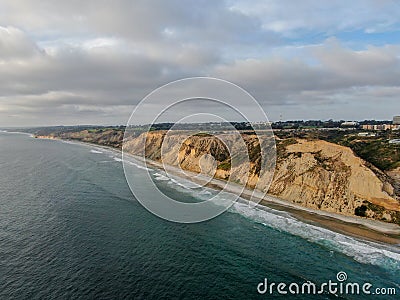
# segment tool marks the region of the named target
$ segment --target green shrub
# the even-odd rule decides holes
[[[231,168],[231,162],[229,161],[227,162],[223,162],[219,164],[217,168],[225,171],[229,171]]]

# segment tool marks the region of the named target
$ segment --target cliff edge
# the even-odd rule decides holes
[[[360,216],[400,224],[400,203],[392,183],[372,170],[367,162],[356,156],[350,148],[321,140],[289,139],[277,140],[277,159],[275,172],[267,193],[302,206],[347,215]],[[268,176],[260,176],[260,146],[256,135],[242,135],[247,146],[250,160],[249,177],[244,172],[245,168],[241,165],[231,168],[231,160],[227,148],[221,140],[213,136],[203,135],[196,135],[188,137],[182,144],[178,133],[164,140],[165,132],[157,131],[143,134],[126,142],[123,150],[136,155],[141,149],[145,148],[145,156],[150,159],[181,167],[183,169],[196,172],[207,172],[216,168],[212,176],[222,179],[230,179],[246,186],[266,191],[269,183]],[[223,141],[235,143],[234,138],[230,140],[227,135]],[[164,149],[161,157],[161,145]]]

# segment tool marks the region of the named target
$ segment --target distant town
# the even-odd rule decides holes
[[[208,130],[213,131],[230,130],[234,129],[239,130],[261,130],[269,128],[276,130],[293,130],[297,129],[304,130],[310,129],[333,130],[350,130],[377,131],[400,130],[400,116],[394,116],[392,120],[369,120],[359,121],[337,120],[329,120],[325,121],[321,120],[294,120],[270,122],[215,122],[193,123],[160,123],[140,125],[129,125],[129,128],[135,130],[190,130]],[[74,131],[77,129],[88,129],[111,128],[119,130],[125,130],[126,126],[124,125],[107,126],[95,125],[85,125],[65,126],[61,125],[59,126],[45,126],[31,127],[31,129],[40,129],[51,128],[55,129],[57,128],[64,131]],[[3,128],[7,130],[12,128]]]
[[[229,130],[234,128],[238,130],[252,130],[263,129],[270,127],[275,130],[312,129],[359,129],[367,131],[396,130],[400,130],[400,116],[394,116],[392,121],[386,120],[382,121],[374,120],[354,121],[338,120],[329,120],[325,121],[319,120],[295,120],[271,122],[228,122],[190,123],[179,124],[169,123],[159,123],[151,125],[151,130],[167,130],[172,129],[176,130],[187,129],[196,129],[211,130],[215,129],[222,130]]]

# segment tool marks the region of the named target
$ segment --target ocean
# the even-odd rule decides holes
[[[300,222],[287,213],[270,209],[255,209],[238,202],[225,213],[211,220],[195,224],[179,224],[160,219],[146,210],[133,196],[125,180],[120,153],[94,146],[61,141],[35,139],[26,134],[0,133],[0,299],[268,299],[275,298],[314,299],[396,299],[400,292],[400,247],[377,244],[350,237],[313,225]],[[337,279],[338,272],[346,272],[348,282],[371,283],[374,288],[395,288],[397,296],[336,294],[323,293],[316,295],[301,294],[259,293],[257,287],[266,280],[270,283],[302,283],[310,281],[319,284]],[[160,189],[185,201],[193,203],[216,192],[206,188],[193,188],[189,182],[168,179],[158,170],[150,170]],[[132,170],[140,181],[144,166],[132,163]],[[149,188],[148,197],[156,197]]]

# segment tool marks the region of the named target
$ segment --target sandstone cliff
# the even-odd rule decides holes
[[[97,144],[106,146],[110,146],[116,148],[122,148],[123,135],[124,135],[123,131],[118,131],[110,129],[103,130],[98,130],[92,131],[86,130],[70,132],[65,132],[49,134],[36,134],[36,138],[40,138],[55,139],[53,138],[78,140],[84,142]]]
[[[290,140],[277,140],[277,158],[276,169],[268,193],[303,206],[348,215],[356,215],[400,224],[400,202],[391,183],[371,169],[365,161],[355,155],[350,148],[320,140],[288,139]],[[180,166],[184,169],[196,172],[204,172],[222,179],[230,179],[236,182],[265,191],[269,183],[269,174],[260,174],[260,146],[256,135],[243,135],[249,155],[249,169],[239,164],[233,167],[227,147],[233,147],[237,141],[233,137],[223,136],[224,143],[216,137],[205,135],[196,135],[184,139],[176,133],[164,140],[165,133],[161,131],[155,131],[129,140],[124,146],[124,150],[136,155],[141,149],[145,149],[145,156],[153,160],[160,161],[171,165]],[[243,171],[249,170],[249,176]],[[234,155],[241,155],[233,150]],[[163,155],[160,154],[163,146]]]
[[[320,140],[313,141],[297,140],[297,143],[286,146],[287,157],[279,163],[272,183],[269,192],[282,198],[305,206],[350,215],[355,214],[387,221],[399,223],[400,202],[396,198],[393,186],[387,181],[383,181],[369,168],[367,163],[353,153],[350,148]]]

